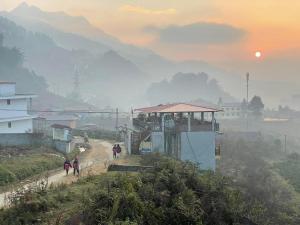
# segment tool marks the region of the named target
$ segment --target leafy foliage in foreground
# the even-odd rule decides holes
[[[153,225],[166,224],[215,224],[238,224],[241,217],[242,203],[238,192],[231,190],[228,186],[228,181],[226,178],[209,173],[202,173],[193,165],[189,163],[184,163],[169,159],[165,159],[156,164],[153,171],[133,176],[120,175],[108,183],[106,188],[101,188],[83,203],[83,223],[87,225],[98,224],[121,224],[125,221],[128,220],[137,224]]]
[[[35,223],[42,224],[78,224],[93,225],[97,224],[110,225],[114,224],[143,225],[185,224],[192,225],[202,225],[241,224],[240,220],[243,215],[244,203],[241,199],[240,193],[230,188],[230,182],[224,177],[207,172],[203,173],[193,164],[180,162],[172,159],[158,158],[153,170],[137,174],[111,173],[98,176],[87,177],[69,187],[61,187],[27,194],[20,202],[16,202],[14,207],[0,212],[0,223],[4,225],[31,224]]]

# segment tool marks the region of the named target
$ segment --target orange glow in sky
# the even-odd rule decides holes
[[[35,5],[46,11],[64,11],[71,15],[82,16],[86,17],[92,24],[115,36],[124,42],[138,45],[150,48],[162,54],[167,57],[175,59],[204,59],[217,62],[232,60],[251,60],[253,54],[256,50],[257,46],[264,50],[264,58],[271,56],[276,56],[279,52],[288,51],[294,49],[300,49],[300,0],[287,0],[283,1],[275,0],[240,0],[236,1],[220,0],[204,0],[200,1],[190,0],[174,0],[170,1],[152,0],[139,1],[121,0],[103,0],[99,1],[91,0],[80,1],[68,0],[53,0],[49,1],[41,0],[28,0],[27,3]],[[145,32],[145,27],[152,26],[159,28],[164,28],[173,25],[183,25],[192,24],[199,22],[210,22],[226,24],[245,30],[245,37],[238,41],[230,43],[220,44],[198,44],[194,45],[178,43],[174,44],[166,43],[159,43],[157,34]],[[22,0],[0,0],[0,10],[10,10],[22,2]]]

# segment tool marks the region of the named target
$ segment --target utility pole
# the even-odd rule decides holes
[[[287,152],[287,135],[284,135],[284,143],[285,155]]]
[[[71,97],[79,99],[80,97],[80,87],[79,76],[79,72],[77,68],[76,66],[74,70],[73,86],[73,96]]]
[[[118,133],[119,119],[119,111],[117,107],[116,110],[116,125],[115,130],[116,128],[116,134],[118,138]]]
[[[246,86],[247,90],[246,97],[247,106],[246,111],[246,123],[247,121],[246,126],[248,132],[249,121],[248,120],[248,113],[249,107],[248,109],[249,101],[249,81],[250,75],[248,72],[246,75]]]

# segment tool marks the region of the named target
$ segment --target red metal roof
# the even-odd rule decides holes
[[[135,109],[135,111],[139,111],[145,113],[179,113],[198,112],[214,112],[223,111],[218,109],[205,107],[197,105],[195,105],[184,103],[175,103],[173,104],[160,105],[156,106],[143,108]]]

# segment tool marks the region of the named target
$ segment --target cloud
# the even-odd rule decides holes
[[[136,6],[130,5],[125,5],[121,7],[120,6],[119,10],[125,12],[131,12],[141,14],[158,15],[167,15],[176,14],[177,12],[177,10],[173,8],[163,9],[151,9],[143,7]]]
[[[154,33],[158,34],[160,41],[165,42],[183,44],[225,44],[237,42],[241,40],[245,36],[246,32],[241,28],[237,28],[227,24],[210,23],[204,22],[196,23],[181,26],[177,25],[171,25],[164,28],[160,28],[152,26],[148,26],[144,28],[145,33],[146,32]]]

